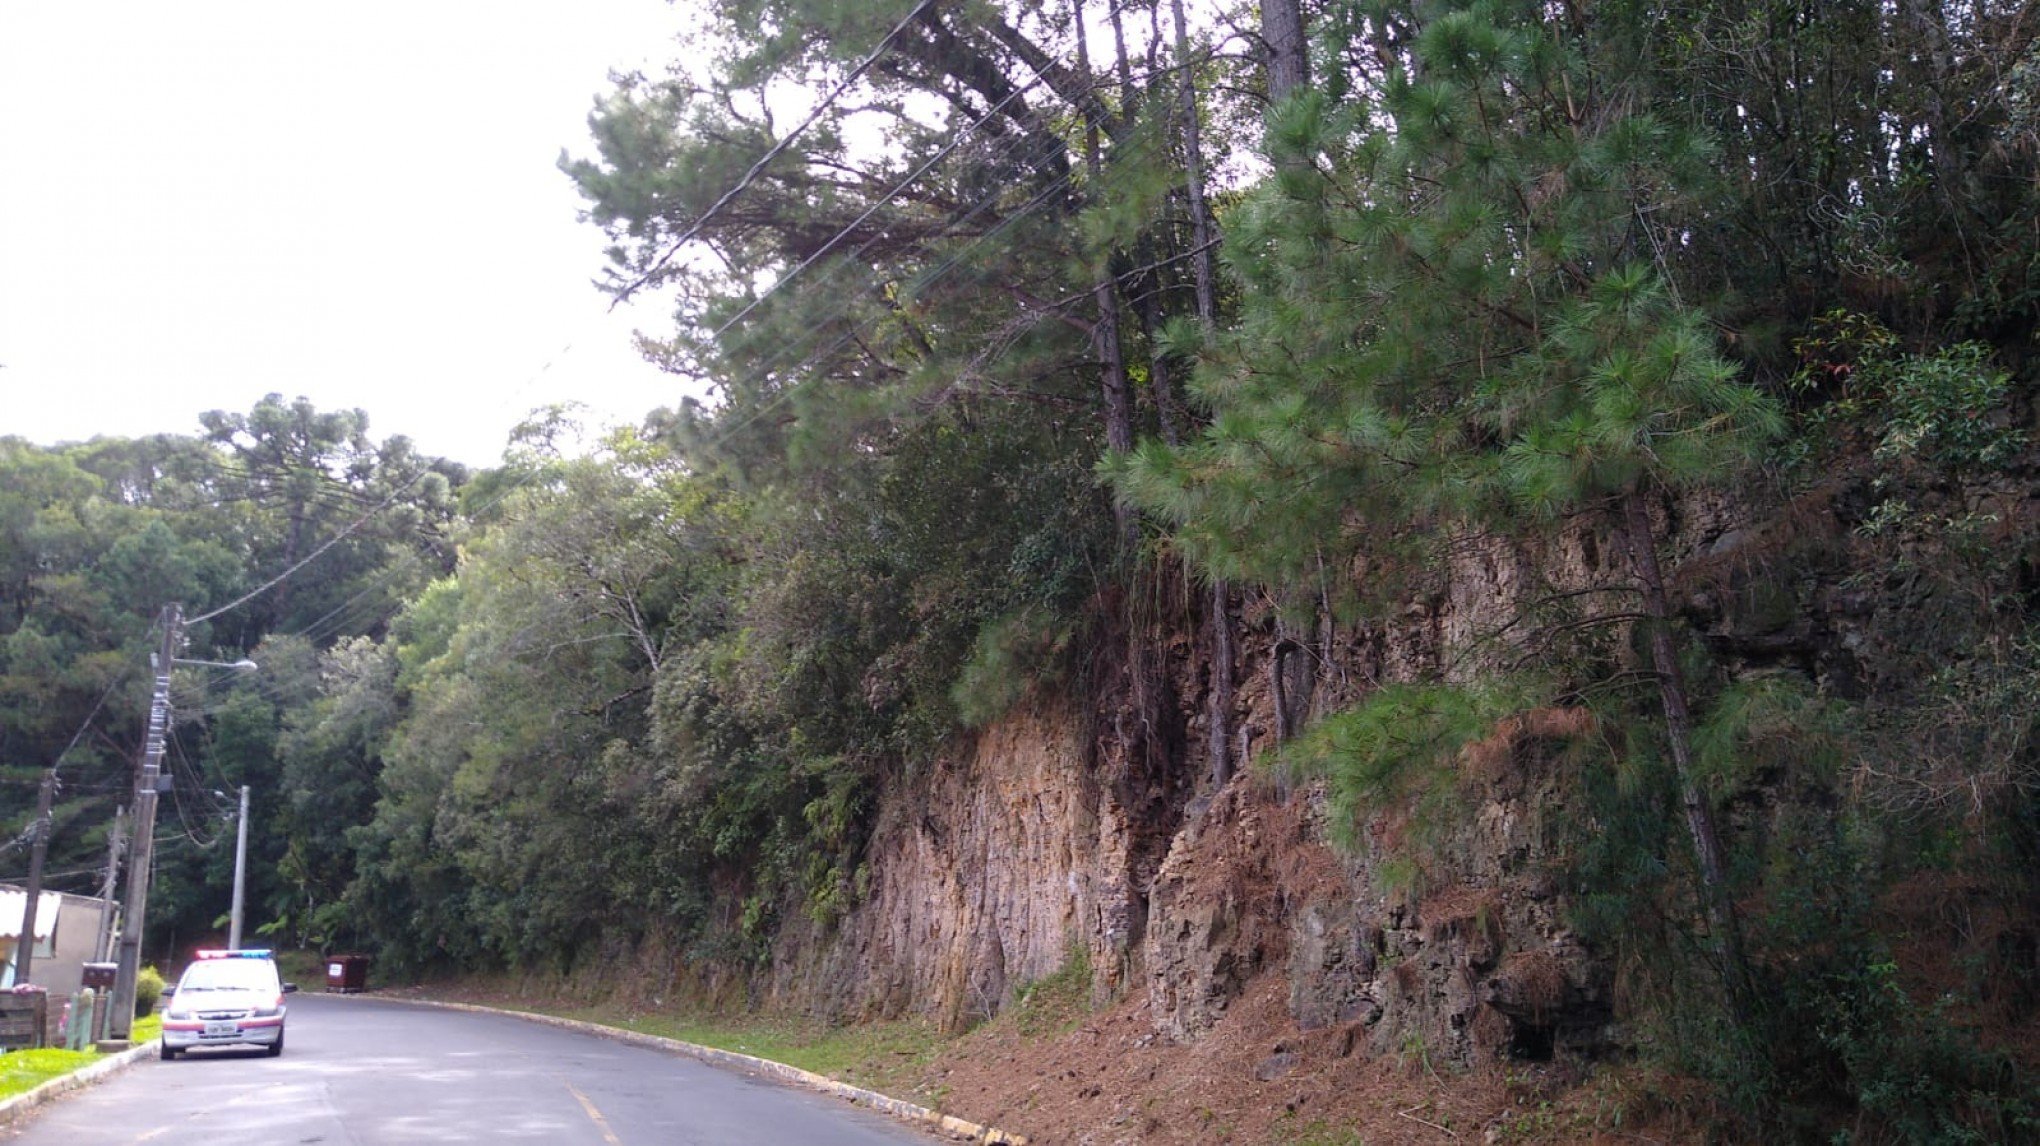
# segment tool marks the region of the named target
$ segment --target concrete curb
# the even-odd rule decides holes
[[[633,1031],[537,1013],[468,1004],[370,994],[365,997],[414,1005],[509,1016],[598,1036],[633,1045],[683,1054],[715,1066],[755,1073],[784,1083],[835,1096],[906,1121],[919,1123],[962,1140],[993,1146],[1029,1146],[1025,1136],[961,1119],[951,1115],[772,1060]]]
[[[0,1102],[0,1126],[9,1125],[22,1115],[60,1096],[91,1085],[155,1052],[159,1040],[151,1040],[118,1053],[104,1057],[76,1071],[50,1080],[25,1093]]]

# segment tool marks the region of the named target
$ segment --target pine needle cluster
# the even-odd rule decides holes
[[[1641,487],[1675,487],[1717,479],[1746,462],[1783,426],[1779,410],[1720,352],[1706,313],[1682,301],[1663,259],[1689,188],[1703,184],[1713,152],[1700,135],[1633,108],[1604,68],[1589,68],[1592,39],[1549,22],[1533,5],[1459,2],[1377,6],[1346,28],[1348,53],[1377,52],[1388,63],[1284,107],[1270,130],[1280,174],[1239,217],[1229,252],[1246,287],[1238,329],[1208,349],[1197,392],[1213,416],[1203,438],[1177,450],[1150,443],[1115,471],[1124,495],[1175,522],[1181,539],[1218,574],[1282,581],[1314,554],[1365,550],[1388,530],[1469,521],[1491,525],[1547,517]]]

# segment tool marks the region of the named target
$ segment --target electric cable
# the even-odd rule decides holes
[[[764,305],[947,156],[963,145],[1010,101],[1044,81],[1038,72],[1034,80],[1012,93],[963,130],[857,218],[709,334],[710,341],[718,340]],[[744,190],[854,83],[896,36],[933,1],[925,0],[810,115],[807,121],[779,142],[682,235],[639,281],[620,292],[611,311],[669,264],[671,260],[715,215]],[[1077,177],[1074,169],[1046,187],[1018,211],[995,227],[948,254],[942,262],[913,276],[912,290],[923,290],[939,281],[976,251],[1037,212],[1050,196]],[[312,563],[393,503],[434,470],[426,469],[331,538],[272,579],[227,604],[190,619],[189,625],[213,619],[256,598]],[[359,591],[306,627],[306,631],[324,628],[329,622],[343,628],[366,616],[391,615],[404,604],[357,607],[381,589],[376,585]],[[804,384],[794,383],[732,425],[718,426],[717,441],[724,441],[795,395]],[[811,352],[797,370],[837,351],[884,316],[872,316],[854,324],[827,346]],[[344,487],[320,488],[311,500],[324,505],[358,507],[361,503]],[[220,836],[204,842],[193,829],[183,798],[172,796],[187,841],[201,849],[217,846]],[[196,765],[173,733],[173,767],[181,765],[185,775],[202,788]],[[482,506],[490,508],[539,476],[536,468],[514,480]],[[951,231],[981,213],[997,196],[987,195],[962,216],[945,224]],[[92,722],[90,716],[64,751],[68,753]],[[853,251],[853,259],[879,240],[876,236]],[[849,305],[838,311],[838,320],[849,319]],[[94,708],[94,717],[112,690],[112,685]],[[554,365],[550,359],[537,370],[540,376]],[[767,372],[784,367],[787,357]],[[261,502],[262,498],[251,494],[246,500]],[[1023,138],[1008,146],[1016,147],[1027,141]]]
[[[185,619],[183,623],[188,626],[215,618],[244,604],[279,584],[311,563],[370,520],[377,514],[393,505],[400,496],[435,471],[428,467],[392,493],[380,503],[275,577],[233,601],[203,614]]]
[[[662,271],[681,250],[725,207],[747,188],[770,163],[777,158],[839,98],[868,71],[906,28],[932,6],[934,0],[922,0],[892,28],[874,49],[845,76],[829,94],[812,109],[806,119],[769,148],[736,183],[719,198],[677,238],[672,241],[665,252],[638,279],[620,289],[610,309],[614,309]]]
[[[168,736],[172,749],[165,757],[174,762],[183,764],[182,775],[189,783],[178,784],[174,775],[171,790],[171,804],[182,834],[200,848],[207,850],[217,845],[221,837],[217,834],[209,841],[199,839],[185,802],[184,793],[189,788],[195,800],[210,792],[174,730]],[[213,806],[212,813],[216,818],[224,811],[223,807]]]
[[[1044,81],[1038,72],[1034,80],[1015,89],[1003,97],[980,117],[957,133],[956,138],[937,151],[885,195],[872,204],[863,212],[729,319],[708,336],[712,341],[740,322],[771,297],[784,285],[833,249],[836,245],[919,179],[1013,101]]]
[[[1062,176],[1022,208],[1020,212],[984,235],[978,236],[944,263],[935,275],[922,275],[916,285],[925,285],[934,281],[971,251],[990,241],[1006,227],[1023,219],[1044,202],[1048,195],[1068,184],[1075,177],[1072,171]],[[469,513],[482,512],[502,502],[538,476],[535,470],[520,475],[489,499],[472,508]],[[978,215],[1004,193],[1002,189],[994,189],[979,199],[963,217],[949,221],[948,227],[952,228]],[[811,362],[846,345],[861,328],[853,329],[806,360]],[[718,435],[715,441],[722,442],[766,411],[755,411],[745,422]],[[1031,142],[1023,138],[1007,142],[997,157],[1008,155]],[[875,236],[852,252],[852,258],[865,252],[880,238]],[[788,348],[776,354],[781,363],[791,360],[794,350]],[[771,289],[775,291],[791,280],[790,275],[778,281]],[[846,228],[831,239],[830,245],[838,241],[851,230]],[[848,314],[849,306],[845,304],[836,311],[839,319]],[[790,397],[791,393],[784,393],[769,405],[774,406]],[[905,188],[903,183],[887,195],[888,200]],[[774,368],[768,363],[764,372],[770,374]],[[953,141],[947,148],[952,150],[957,144]],[[864,293],[869,294],[872,288],[867,288]],[[764,301],[763,296],[755,302]]]
[[[723,322],[707,338],[715,341],[756,310],[897,197],[994,119],[1011,101],[1045,83],[1047,77],[1038,69],[1033,77],[962,128],[952,138],[845,227],[747,304],[735,315]],[[611,310],[671,262],[678,249],[698,234],[708,222],[756,179],[772,159],[781,154],[866,72],[878,56],[927,5],[926,1],[890,32],[884,42],[849,74],[810,113],[805,121],[782,139],[683,233],[636,283],[619,292]],[[912,289],[919,290],[935,283],[976,249],[1036,212],[1054,192],[1073,181],[1077,173],[1074,164],[1071,170],[1039,192],[1033,199],[986,234],[977,236],[933,269],[916,275]],[[791,398],[801,385],[795,384],[749,412],[733,425],[719,426],[714,442],[724,442]],[[803,366],[841,349],[878,319],[873,318],[849,329],[830,344],[808,355]],[[492,508],[536,478],[538,471],[534,470],[518,476],[486,502],[470,509],[470,514]],[[273,586],[339,540],[337,536],[290,570],[245,597],[193,620],[210,619]],[[359,616],[377,616],[382,623],[402,610],[404,604],[395,601],[386,608],[374,608],[335,624],[334,632],[353,627]],[[981,198],[967,213],[945,224],[951,231],[981,213],[998,195],[993,193]],[[360,592],[299,633],[306,633],[375,591],[373,587]],[[1031,140],[1019,135],[1003,146],[993,159],[1004,159]],[[875,236],[852,253],[852,258],[865,252],[879,237]],[[550,369],[558,356],[539,367],[537,375]],[[1093,87],[1111,85],[1110,78],[1100,78]],[[848,305],[838,310],[838,319],[848,316]],[[777,368],[767,365],[767,375]]]
[[[117,688],[127,680],[133,671],[131,665],[117,671],[84,720],[64,748],[57,755],[50,766],[51,772],[61,768],[65,758],[89,729],[106,702]]]
[[[47,885],[52,881],[76,878],[89,875],[96,877],[104,875],[104,866],[92,869],[81,869],[56,872],[43,872],[44,892],[54,890]],[[0,882],[15,884],[25,884],[28,878],[25,874],[17,876],[0,876]]]
[[[1030,68],[1035,76],[1021,90],[1010,94],[997,105],[963,130],[931,159],[890,191],[848,227],[837,232],[815,256],[811,256],[772,284],[764,293],[745,306],[739,313],[716,328],[704,342],[713,342],[795,278],[797,274],[872,215],[877,209],[898,196],[937,161],[962,144],[972,132],[983,126],[1012,98],[1044,82],[1046,78],[1040,70]],[[917,275],[911,290],[924,289],[942,277],[973,249],[1029,216],[1055,191],[1073,181],[1079,173],[1074,163],[1068,172],[1049,185],[1023,208],[949,258],[932,271],[925,271]],[[756,407],[733,425],[716,427],[722,431],[709,441],[711,445],[720,444],[789,400],[801,386],[797,385],[786,387],[777,395]],[[811,353],[802,364],[809,364],[841,348],[861,331],[861,327],[852,330],[824,350]],[[964,218],[973,218],[990,200],[982,199]],[[1017,137],[1007,145],[1005,154],[1029,140]],[[1067,305],[1086,296],[1091,292],[1083,291],[1056,305]],[[1142,267],[1115,277],[1115,282],[1153,267]],[[1115,83],[1110,78],[1101,78],[1093,84],[1091,90]],[[859,246],[852,256],[862,254],[877,237]],[[1172,256],[1154,265],[1164,265],[1182,256]],[[847,305],[837,312],[839,318],[849,313]],[[961,220],[952,220],[949,226],[953,229]],[[768,365],[763,373],[769,375],[773,369]],[[866,327],[876,319],[866,321]]]

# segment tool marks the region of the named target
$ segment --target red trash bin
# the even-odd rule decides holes
[[[349,993],[359,992],[366,989],[366,974],[370,957],[358,954],[331,955],[327,959],[327,977],[326,988],[328,992]]]

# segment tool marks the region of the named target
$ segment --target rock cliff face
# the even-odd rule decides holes
[[[1553,708],[1519,717],[1464,754],[1456,780],[1465,811],[1425,847],[1441,863],[1412,872],[1404,817],[1386,812],[1354,827],[1352,845],[1335,849],[1323,790],[1248,768],[1214,791],[1204,748],[1209,667],[1195,633],[1154,634],[1155,662],[1142,671],[1091,672],[1092,695],[1045,697],[1006,718],[888,799],[875,831],[862,903],[835,932],[784,945],[772,986],[781,999],[843,1015],[929,1012],[954,1027],[995,1013],[1019,986],[1087,958],[1099,999],[1145,991],[1159,1036],[1195,1041],[1262,975],[1286,978],[1291,1016],[1301,1029],[1347,1026],[1352,1043],[1472,1061],[1506,1055],[1536,1059],[1603,1045],[1613,1011],[1611,970],[1567,930],[1565,897],[1548,872],[1558,777],[1552,746],[1590,719],[1580,710]],[[1623,548],[1603,523],[1583,518],[1546,551],[1475,537],[1454,546],[1451,564],[1412,584],[1402,611],[1385,620],[1296,634],[1265,601],[1240,606],[1235,730],[1249,753],[1272,747],[1278,731],[1349,704],[1382,683],[1431,676],[1464,680],[1523,651],[1521,618],[1556,601],[1579,619],[1631,610]],[[1772,555],[1848,536],[1844,503],[1827,496],[1755,525],[1732,516],[1730,501],[1697,499],[1659,507],[1661,533],[1688,617],[1718,652],[1760,669],[1779,663],[1844,688],[1864,674],[1854,655],[1873,604],[1773,575]],[[1544,630],[1585,633],[1618,661],[1629,653],[1621,626],[1554,626],[1546,612]]]
[[[1148,893],[1149,922],[1140,967],[1160,1034],[1185,1042],[1212,1028],[1256,976],[1272,973],[1286,978],[1291,1016],[1302,1030],[1348,1026],[1351,1039],[1383,1052],[1421,1046],[1428,1054],[1462,1062],[1505,1055],[1546,1059],[1559,1049],[1592,1050],[1604,1041],[1612,1009],[1610,975],[1564,926],[1563,902],[1545,868],[1555,784],[1547,745],[1582,729],[1583,712],[1551,708],[1511,722],[1459,762],[1466,816],[1422,848],[1442,861],[1431,871],[1412,870],[1406,817],[1386,812],[1354,827],[1347,846],[1335,848],[1325,791],[1314,783],[1291,790],[1279,777],[1248,774],[1193,802]],[[1341,707],[1380,682],[1414,679],[1425,672],[1468,675],[1489,662],[1480,638],[1508,627],[1541,577],[1588,588],[1619,574],[1598,564],[1608,548],[1583,529],[1558,553],[1539,554],[1493,545],[1470,546],[1432,592],[1410,602],[1393,623],[1330,631],[1319,639],[1314,707],[1320,713]],[[1274,727],[1279,666],[1272,622],[1259,621],[1241,720],[1247,728]]]
[[[1558,1042],[1591,1042],[1608,1011],[1606,976],[1560,925],[1557,895],[1538,876],[1541,788],[1529,745],[1541,729],[1527,726],[1492,748],[1478,816],[1447,846],[1459,861],[1451,883],[1418,891],[1382,877],[1396,850],[1394,822],[1366,824],[1352,855],[1331,847],[1322,792],[1312,785],[1293,790],[1249,768],[1215,791],[1200,789],[1207,669],[1185,637],[1161,666],[1173,729],[1140,743],[1125,732],[1138,719],[1128,670],[1104,696],[1045,698],[993,726],[888,800],[874,833],[862,903],[835,933],[784,946],[774,993],[839,1014],[932,1013],[953,1027],[995,1014],[1016,986],[1049,975],[1080,955],[1089,961],[1099,997],[1145,990],[1164,1036],[1194,1040],[1262,973],[1286,974],[1294,1019],[1306,1029],[1351,1023],[1384,1050],[1418,1037],[1436,1054],[1549,1053]],[[1610,549],[1584,527],[1562,553],[1532,553],[1497,543],[1474,544],[1393,622],[1291,637],[1262,604],[1244,606],[1236,726],[1249,751],[1270,747],[1276,730],[1360,696],[1375,683],[1439,670],[1509,622],[1531,585],[1589,586],[1617,575],[1600,561]],[[1186,746],[1156,760],[1152,743]],[[1479,656],[1464,656],[1460,672],[1479,668]]]
[[[1444,877],[1421,882],[1397,875],[1399,823],[1391,816],[1370,821],[1351,854],[1330,849],[1322,794],[1314,786],[1288,798],[1252,784],[1230,784],[1200,822],[1183,832],[1150,893],[1153,918],[1144,958],[1152,1009],[1164,1034],[1192,1040],[1215,1023],[1253,975],[1264,970],[1286,975],[1291,1016],[1303,1030],[1345,1025],[1380,1053],[1420,1044],[1428,1053],[1463,1062],[1505,1054],[1548,1059],[1556,1049],[1593,1050],[1611,1013],[1607,973],[1564,927],[1558,893],[1539,863],[1545,839],[1542,810],[1550,793],[1536,747],[1540,740],[1575,731],[1583,716],[1573,710],[1545,710],[1516,722],[1471,754],[1474,818],[1425,848],[1454,861]]]
[[[1048,703],[1010,715],[886,804],[870,847],[868,891],[861,906],[837,932],[781,963],[775,985],[783,996],[812,1001],[831,1013],[897,1015],[911,1010],[932,1012],[954,1027],[997,1013],[1012,986],[1047,976],[1081,951],[1098,971],[1100,992],[1117,990],[1129,974],[1134,937],[1145,914],[1142,874],[1134,869],[1134,842],[1140,833],[1111,787],[1096,775],[1088,720],[1066,707]]]

